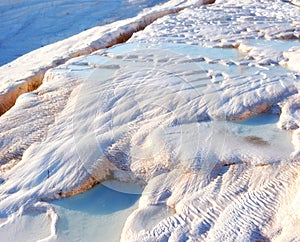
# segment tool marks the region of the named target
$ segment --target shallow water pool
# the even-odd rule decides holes
[[[92,189],[85,192],[85,193],[64,199],[55,201],[52,203],[59,216],[57,227],[57,241],[118,241],[122,231],[123,226],[128,216],[136,209],[140,195],[119,192],[111,189],[103,185],[98,185]]]

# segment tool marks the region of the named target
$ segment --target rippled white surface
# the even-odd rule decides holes
[[[126,208],[106,219],[110,221],[117,220],[119,215],[125,223],[121,233],[120,241],[184,241],[188,240],[213,241],[250,241],[261,240],[290,241],[299,239],[299,188],[300,184],[299,163],[299,75],[285,67],[297,70],[299,24],[295,19],[300,10],[289,3],[275,1],[271,6],[268,1],[239,1],[225,2],[220,1],[216,4],[197,8],[187,8],[179,13],[162,17],[132,37],[128,44],[122,44],[75,58],[46,72],[42,85],[36,91],[20,96],[13,107],[0,118],[2,140],[0,156],[1,160],[0,215],[13,221],[16,214],[25,215],[39,208],[50,215],[52,239],[58,235],[64,240],[70,235],[80,239],[78,232],[72,232],[80,219],[87,220],[82,202],[72,207],[78,197],[62,200],[57,214],[47,200],[73,195],[87,190],[97,183],[113,178],[125,183],[133,181],[144,188],[137,207],[128,217]],[[110,188],[116,189],[115,183],[105,183]],[[286,46],[281,43],[288,38],[292,38]],[[92,225],[87,234],[92,234],[95,229]],[[107,192],[106,197],[112,196],[114,192]],[[139,20],[125,26],[139,24]],[[104,206],[101,212],[110,210]],[[119,25],[117,32],[124,31]],[[67,220],[74,215],[77,219]],[[82,197],[88,199],[88,192]]]

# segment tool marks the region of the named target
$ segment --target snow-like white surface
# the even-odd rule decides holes
[[[217,162],[203,172],[175,169],[168,173],[164,173],[149,182],[140,201],[139,209],[128,218],[122,236],[122,241],[166,241],[252,241],[261,240],[290,241],[299,239],[299,205],[296,205],[299,200],[299,165],[297,161],[299,152],[298,109],[298,94],[298,88],[299,74],[293,74],[284,81],[277,79],[280,88],[271,88],[275,103],[281,102],[282,112],[278,126],[288,129],[293,126],[292,140],[295,151],[292,155],[294,160],[279,158],[275,150],[282,154],[284,145],[280,144],[277,148],[272,148],[272,163],[256,163],[255,160],[264,161],[263,156],[259,155],[259,148],[255,147],[255,153],[251,153],[251,144],[246,145],[247,150],[242,150],[240,157],[238,149],[232,150],[229,146],[242,147],[243,141],[230,139],[230,131],[223,140],[225,166],[219,166]],[[197,59],[207,62],[215,72],[215,63],[227,65],[228,72],[214,76],[213,80],[222,85],[229,80],[222,93],[229,92],[230,111],[225,114],[241,109],[245,111],[245,104],[257,100],[255,107],[269,95],[265,91],[277,82],[264,82],[273,75],[279,77],[280,64],[298,72],[298,50],[299,42],[279,42],[275,39],[299,39],[299,23],[296,16],[300,16],[299,9],[280,1],[270,4],[266,1],[233,1],[227,4],[220,1],[216,4],[197,9],[187,9],[176,15],[167,16],[158,20],[143,31],[133,35],[129,42],[148,43],[179,43],[224,48],[239,48],[241,61],[230,58],[220,50],[213,58],[202,55]],[[263,125],[261,131],[258,122],[253,128],[257,133],[251,136],[251,125],[245,129],[248,136],[246,140],[261,147],[268,146],[267,138],[260,138],[270,132],[268,127]],[[175,209],[173,215],[162,218],[154,224],[146,225],[146,219],[156,213],[157,205],[165,211],[167,207]],[[271,71],[257,78],[259,85],[253,85],[257,72],[249,70],[249,66],[254,66]],[[292,84],[294,90],[276,95],[275,93],[288,84]],[[244,128],[233,125],[233,129],[241,135]],[[291,138],[288,133],[285,140],[282,136],[277,138],[287,144]],[[214,136],[219,142],[221,138],[219,129]],[[244,166],[248,154],[250,158],[248,165]],[[231,67],[238,68],[239,72],[232,72]],[[248,77],[246,82],[241,81],[243,75]],[[213,144],[220,150],[217,142],[213,139]],[[258,93],[261,87],[265,93]],[[223,96],[219,100],[229,100]],[[234,73],[238,78],[234,82]],[[273,106],[272,111],[279,110]],[[217,157],[209,157],[211,161]],[[225,156],[229,153],[234,157]],[[173,29],[170,34],[167,29]],[[273,136],[271,140],[278,139]],[[241,88],[245,85],[245,91]],[[277,128],[273,127],[275,133]],[[263,120],[268,120],[267,116]]]
[[[250,241],[270,239],[288,241],[299,238],[299,224],[295,221],[299,220],[299,204],[295,205],[299,199],[295,197],[296,193],[292,193],[299,184],[299,165],[284,165],[247,168],[242,165],[232,165],[228,167],[216,167],[215,173],[205,174],[189,172],[182,172],[182,170],[175,170],[157,177],[148,185],[140,201],[139,209],[130,216],[124,228],[121,241],[166,241],[186,241],[190,240],[203,241]],[[162,209],[173,208],[173,215],[161,218],[159,222],[147,226],[148,218],[152,216],[159,205]],[[294,217],[285,217],[285,221],[278,219],[275,223],[273,219],[275,214],[282,218],[287,213]],[[291,203],[295,206],[285,210],[281,207]],[[163,183],[164,189],[160,188]]]
[[[99,182],[112,178],[124,182],[134,182],[145,187],[137,209],[128,217],[122,232],[121,241],[249,241],[269,239],[277,241],[288,241],[299,238],[299,145],[298,106],[299,74],[283,67],[294,65],[294,57],[297,61],[297,42],[288,42],[288,48],[276,40],[289,32],[291,26],[296,27],[291,34],[297,39],[299,9],[290,3],[262,1],[242,1],[220,2],[214,5],[188,8],[178,13],[163,17],[132,37],[129,44],[121,44],[109,49],[94,52],[90,55],[74,58],[46,72],[42,85],[35,91],[20,96],[14,106],[0,117],[1,133],[1,161],[0,210],[2,227],[22,215],[27,215],[38,207],[50,214],[51,238],[55,238],[60,218],[50,204],[45,201],[82,192]],[[90,41],[95,38],[96,28],[75,37],[37,51],[39,54],[47,48],[68,48],[65,44],[90,35]],[[131,19],[116,23],[128,27],[132,26]],[[172,2],[166,5],[166,12],[158,11],[160,16],[170,12]],[[121,187],[112,183],[105,183],[111,188],[122,191]],[[244,30],[237,33],[240,24]],[[268,25],[271,19],[275,25]]]
[[[145,27],[158,18],[168,14],[176,12],[189,6],[198,5],[211,1],[207,0],[196,1],[198,0],[173,0],[161,6],[151,8],[139,14],[138,16],[124,20],[121,20],[107,25],[95,27],[68,38],[33,51],[5,65],[0,67],[0,115],[13,106],[18,96],[22,94],[36,89],[42,82],[45,71],[61,64],[74,57],[90,53],[98,49],[105,48],[124,41],[129,38],[131,34]]]
[[[165,1],[153,0],[148,1],[142,0],[137,1],[119,0],[114,0],[110,1],[104,0],[79,0],[75,1],[67,0],[58,0],[54,1],[50,0],[16,0],[12,1],[0,1],[0,16],[1,21],[0,30],[1,34],[0,41],[0,66],[10,62],[18,57],[43,46],[59,41],[93,27],[110,23],[126,18],[133,17],[145,8],[154,6]]]
[[[284,56],[287,58],[287,62],[286,63],[287,67],[298,72],[300,72],[300,47],[293,47],[295,48],[291,48],[288,52],[284,52]]]
[[[207,5],[200,8],[189,8],[176,15],[171,15],[161,18],[141,32],[135,33],[130,41],[158,43],[166,42],[179,43],[183,43],[195,45],[201,45],[209,47],[232,48],[238,48],[244,52],[250,52],[248,58],[254,58],[260,63],[273,63],[275,64],[284,59],[282,53],[285,45],[292,47],[293,44],[299,46],[300,30],[299,20],[300,14],[300,9],[282,1],[275,1],[274,5],[263,1],[247,1],[247,3],[240,1],[224,1],[217,1],[217,4]],[[286,41],[280,49],[273,49],[277,44],[275,40],[297,40],[292,43]],[[262,41],[253,41],[258,39],[272,40],[261,46]]]
[[[49,218],[46,213],[34,211],[35,212],[18,217],[13,221],[11,223],[7,223],[5,226],[1,226],[0,231],[0,235],[3,241],[22,241],[26,242],[37,241],[41,239],[47,238],[51,233],[50,228],[51,226]],[[26,231],[26,237],[23,233],[19,231]]]

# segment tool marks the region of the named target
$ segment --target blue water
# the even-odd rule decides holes
[[[90,28],[96,26],[111,23],[123,19],[135,16],[144,9],[166,1],[168,0],[136,0],[132,1],[126,0],[68,0],[15,0],[11,1],[5,0],[0,0],[0,66],[5,64],[28,52],[49,44],[59,41]]]
[[[278,122],[279,118],[279,116],[275,114],[267,113],[263,113],[261,114],[255,115],[247,119],[243,120],[236,121],[232,121],[232,123],[235,123],[240,125],[253,126],[265,125],[270,124],[274,124],[274,128],[275,126],[277,130],[276,123]]]
[[[130,207],[135,204],[138,199],[139,199],[140,195],[135,194],[123,193],[112,189],[102,185],[99,185],[81,194],[76,195],[71,197],[59,200],[53,201],[53,204],[64,208],[69,210],[80,211],[87,214],[99,215],[102,214],[110,214]]]
[[[76,241],[96,241],[115,242],[119,241],[123,227],[127,218],[137,207],[140,195],[119,192],[102,185],[99,185],[81,194],[52,202],[59,217],[56,227],[56,237],[55,241],[59,242]]]
[[[235,121],[227,122],[227,128],[229,132],[234,134],[238,137],[245,137],[249,143],[249,138],[256,139],[267,142],[270,147],[270,151],[275,159],[279,157],[283,159],[288,157],[293,152],[294,148],[291,142],[291,133],[285,130],[282,130],[277,127],[277,123],[279,119],[279,115],[270,113],[264,113],[255,115],[247,119],[239,121]],[[259,150],[259,146],[255,149]]]

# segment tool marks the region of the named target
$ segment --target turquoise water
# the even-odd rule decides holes
[[[133,184],[128,184],[126,193],[116,191],[103,185],[98,185],[91,189],[83,193],[67,198],[53,201],[50,203],[59,219],[55,225],[56,235],[50,239],[52,222],[53,216],[49,216],[45,208],[39,207],[33,207],[16,216],[13,220],[0,219],[0,242],[7,242],[18,241],[27,242],[38,241],[47,238],[45,241],[59,241],[63,242],[76,241],[98,241],[113,242],[119,240],[124,224],[128,216],[137,208],[140,195],[129,193]],[[113,186],[117,187],[117,182],[115,181]],[[47,202],[42,205],[48,207]],[[135,187],[132,193],[136,192]],[[123,182],[122,186],[127,186]]]
[[[227,128],[230,133],[238,137],[242,137],[244,142],[251,146],[256,147],[257,151],[264,148],[265,153],[269,153],[274,160],[288,158],[294,149],[291,143],[292,135],[290,131],[282,130],[277,127],[277,123],[279,119],[279,115],[270,113],[262,113],[241,121],[235,121],[227,122]]]
[[[296,46],[300,46],[300,41],[298,40],[275,40],[257,39],[250,39],[245,42],[248,44],[253,45],[257,47],[262,47],[271,48],[275,50],[282,51],[287,51],[292,47]]]
[[[118,192],[103,185],[98,185],[93,188],[81,194],[52,202],[58,214],[59,218],[57,226],[57,241],[118,241],[122,231],[123,226],[127,218],[137,207],[138,200],[141,195]]]

